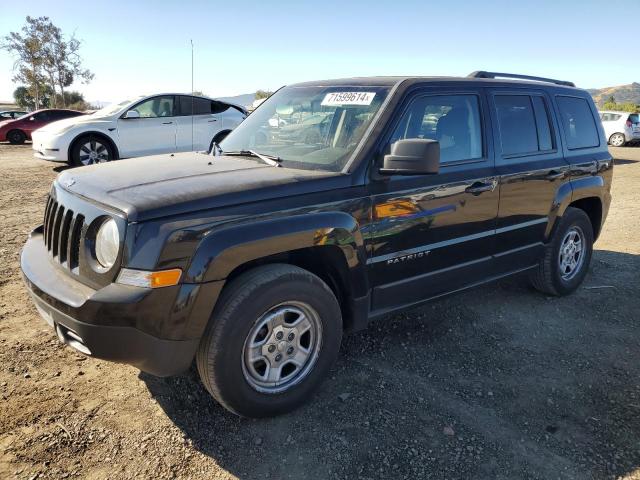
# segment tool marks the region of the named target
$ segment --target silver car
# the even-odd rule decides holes
[[[600,111],[599,114],[605,131],[605,135],[610,145],[616,147],[621,147],[628,143],[640,141],[640,114],[618,111]]]

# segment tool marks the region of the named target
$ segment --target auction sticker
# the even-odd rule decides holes
[[[327,94],[326,94],[321,104],[323,106],[333,106],[356,105],[360,105],[365,106],[370,105],[375,96],[375,92],[332,92]]]

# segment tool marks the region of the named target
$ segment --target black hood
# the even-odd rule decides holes
[[[215,157],[202,153],[189,152],[143,157],[83,167],[63,172],[56,180],[59,186],[70,192],[94,201],[120,210],[126,214],[129,221],[141,221],[159,217],[213,208],[259,201],[301,193],[305,191],[320,191],[336,187],[332,182],[321,182],[326,178],[342,176],[340,172],[313,171],[270,166],[262,163],[259,159],[221,156]]]

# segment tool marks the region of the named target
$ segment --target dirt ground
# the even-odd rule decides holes
[[[0,435],[0,479],[73,478],[108,479],[131,478],[347,479],[412,478],[542,478],[611,478],[640,479],[640,188],[640,148],[613,149],[616,164],[611,210],[584,285],[568,298],[551,298],[532,291],[525,278],[515,278],[470,291],[382,321],[345,339],[339,361],[312,401],[289,415],[267,420],[242,420],[226,412],[208,396],[193,370],[181,377],[158,379],[131,368],[84,357],[61,345],[30,303],[19,274],[19,251],[29,231],[41,221],[46,191],[61,167],[32,158],[29,146],[0,145]]]

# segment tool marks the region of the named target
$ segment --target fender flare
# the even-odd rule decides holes
[[[550,214],[546,232],[545,233],[545,240],[549,240],[552,236],[559,219],[563,216],[566,210],[570,204],[578,200],[586,198],[597,198],[604,204],[602,193],[605,189],[605,181],[603,177],[599,175],[592,176],[581,178],[562,184],[558,189],[556,193]]]
[[[184,281],[190,283],[200,283],[223,280],[236,268],[248,262],[273,255],[310,247],[337,246],[344,256],[352,289],[352,293],[355,297],[366,295],[368,290],[368,279],[366,273],[366,254],[362,234],[356,221],[350,214],[339,212],[322,212],[270,219],[216,229],[205,235],[198,246],[186,271]]]

